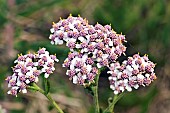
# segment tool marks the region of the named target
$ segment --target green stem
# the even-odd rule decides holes
[[[104,113],[114,113],[114,107],[118,100],[123,97],[124,93],[122,93],[118,95],[114,95],[114,97],[112,103],[109,103],[109,105],[104,111]]]
[[[50,89],[50,85],[48,83],[48,79],[44,78],[44,90],[46,94],[48,94]]]
[[[29,89],[32,89],[38,91],[46,96],[48,99],[53,105],[57,110],[59,113],[64,113],[60,107],[58,105],[53,99],[50,94],[49,92],[47,95],[47,93],[34,83],[33,82],[32,86],[28,86]]]
[[[96,77],[95,84],[96,82],[95,86],[92,87],[94,95],[95,111],[95,113],[100,113],[99,103],[98,96],[98,84],[100,72],[99,72]]]

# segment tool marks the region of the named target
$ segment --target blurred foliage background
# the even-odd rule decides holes
[[[139,90],[128,93],[116,104],[116,113],[170,113],[170,21],[170,0],[0,0],[0,106],[5,109],[6,109],[7,113],[54,113],[56,112],[43,95],[34,92],[30,92],[26,95],[21,94],[16,98],[7,94],[7,85],[4,80],[6,76],[12,74],[12,70],[10,67],[14,66],[13,60],[17,58],[17,54],[21,53],[25,54],[29,51],[33,52],[37,51],[40,47],[46,47],[51,53],[55,53],[60,60],[60,63],[56,65],[56,72],[50,77],[51,85],[51,91],[53,96],[65,112],[72,113],[92,113],[94,112],[92,96],[88,94],[84,87],[73,85],[65,75],[65,69],[63,69],[61,65],[68,53],[68,49],[63,46],[57,46],[51,45],[48,38],[50,33],[49,30],[51,27],[53,21],[58,22],[60,17],[65,18],[71,13],[74,16],[80,15],[88,20],[90,24],[94,24],[98,22],[103,25],[107,24],[111,24],[113,29],[118,33],[125,34],[128,42],[126,45],[128,48],[126,52],[127,56],[139,52],[141,55],[148,54],[150,59],[156,63],[157,63],[156,68],[157,79],[151,86],[139,89]],[[109,87],[107,78],[104,74],[100,79],[99,101],[102,108],[107,107],[107,98],[113,94]]]

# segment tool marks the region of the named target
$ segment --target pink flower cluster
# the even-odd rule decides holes
[[[72,52],[74,53],[69,53],[68,58],[67,57],[63,64],[63,67],[67,67],[68,69],[66,73],[66,75],[68,75],[70,80],[73,80],[73,83],[76,84],[85,85],[83,86],[87,85],[90,85],[90,83],[94,83],[94,79],[95,77],[98,73],[98,69],[92,65],[94,64],[93,59],[88,57],[88,54],[83,54],[76,52]]]
[[[124,90],[131,91],[132,91],[132,88],[138,89],[140,85],[141,86],[148,86],[152,81],[156,79],[156,74],[155,76],[154,70],[155,64],[148,59],[148,56],[146,56],[140,57],[139,54],[136,54],[132,56],[134,57],[128,57],[128,60],[123,61],[122,65],[121,66],[118,62],[110,64],[108,73],[112,75],[109,78],[110,83],[110,87],[114,92],[114,94],[117,94],[126,91]]]
[[[49,39],[51,39],[51,44],[61,45],[65,42],[67,47],[70,49],[70,53],[63,63],[63,67],[68,67],[66,74],[69,78],[74,84],[85,85],[83,86],[89,85],[94,82],[95,82],[95,78],[98,73],[99,75],[99,69],[103,67],[107,67],[110,69],[107,73],[111,75],[109,78],[110,83],[110,87],[114,92],[114,94],[118,94],[125,91],[132,91],[132,88],[138,89],[139,86],[148,86],[152,81],[156,79],[156,74],[155,76],[154,70],[155,64],[149,60],[147,55],[140,57],[139,54],[135,54],[133,57],[129,57],[127,61],[123,61],[122,65],[115,61],[123,54],[125,54],[126,48],[124,44],[125,40],[125,36],[121,34],[116,34],[116,32],[112,30],[110,25],[101,26],[98,22],[95,26],[88,24],[87,20],[80,17],[74,17],[70,16],[66,19],[62,19],[57,23],[53,23],[53,25]]]
[[[69,68],[66,73],[72,81],[73,78],[73,83],[78,84],[84,85],[84,83],[90,83],[87,76],[90,76],[87,74],[91,73],[92,72],[88,71],[89,73],[83,73],[81,72],[82,70],[75,66],[78,61],[79,63],[81,59],[81,64],[85,65],[83,68],[86,70],[91,70],[93,66],[94,67],[101,68],[105,66],[109,66],[110,62],[115,62],[117,58],[121,56],[126,50],[126,47],[122,44],[127,41],[125,40],[125,36],[121,34],[116,34],[116,32],[112,30],[110,25],[101,26],[103,25],[97,23],[95,26],[91,25],[89,25],[87,20],[80,17],[74,17],[70,16],[66,19],[61,19],[58,23],[54,23],[50,33],[52,33],[49,38],[51,39],[51,43],[54,44],[62,44],[65,42],[67,47],[69,47],[71,52],[69,55],[70,56],[76,53],[75,57],[71,59],[67,58],[65,61],[64,66]],[[90,60],[88,61],[94,63],[88,64],[86,60]],[[78,82],[79,78],[82,78],[81,83]],[[94,77],[92,77],[90,81],[93,81]],[[68,73],[72,72],[72,74],[71,75]],[[68,65],[69,62],[69,66],[66,66],[65,65]],[[82,57],[77,57],[80,56]]]
[[[6,80],[8,83],[8,87],[12,88],[8,91],[8,94],[16,95],[20,92],[25,93],[27,93],[27,85],[29,85],[31,83],[37,83],[38,81],[38,77],[43,73],[45,78],[48,78],[51,73],[55,70],[54,65],[55,62],[58,62],[58,60],[55,55],[50,55],[48,51],[47,52],[45,48],[42,48],[35,54],[30,53],[25,55],[20,55],[17,60],[16,60],[13,62],[17,64],[13,67],[13,75],[6,78]]]

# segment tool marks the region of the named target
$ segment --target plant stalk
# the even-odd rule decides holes
[[[95,86],[92,87],[94,95],[95,111],[95,113],[100,113],[100,110],[98,96],[98,84],[100,72],[99,72],[96,77],[95,83],[96,82]]]
[[[104,113],[114,113],[114,109],[115,105],[118,101],[119,99],[123,97],[124,93],[122,93],[118,95],[114,95],[113,101],[110,103],[109,102],[109,106],[104,110]]]
[[[47,93],[34,83],[33,82],[32,86],[28,86],[29,89],[32,89],[38,91],[47,97],[48,99],[53,105],[55,107],[59,113],[64,113],[60,107],[58,105],[53,99],[50,94],[51,93]]]

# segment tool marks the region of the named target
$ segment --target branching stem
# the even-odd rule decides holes
[[[47,97],[48,99],[53,105],[57,110],[59,113],[64,113],[60,107],[58,105],[53,99],[50,94],[51,93],[47,93],[43,90],[37,85],[34,83],[33,82],[32,86],[28,86],[28,88],[34,90],[38,91]]]

